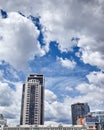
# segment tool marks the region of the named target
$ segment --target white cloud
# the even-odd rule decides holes
[[[101,69],[104,70],[104,64],[103,59],[104,61],[104,54],[103,53],[104,47],[102,42],[97,43],[99,42],[95,40],[97,39],[91,38],[93,37],[82,36],[78,44],[78,45],[81,49],[80,48],[80,52],[83,54],[79,56],[83,62],[87,64],[87,63],[92,65],[95,66],[96,66]]]
[[[51,91],[47,89],[45,91],[45,100],[49,103],[51,103],[57,100],[57,96]]]
[[[7,118],[8,125],[16,125],[20,123],[20,116],[21,102],[22,88],[22,84],[20,83],[14,83],[16,88],[16,91],[11,90],[13,91],[11,95],[9,96],[11,96],[12,104],[10,106],[6,107],[5,106],[2,112]],[[10,102],[10,100],[6,100],[9,102]]]
[[[46,102],[45,105],[46,106],[45,109],[45,115],[46,121],[50,121],[61,122],[59,123],[64,122],[70,122],[70,106],[67,105],[67,104],[56,101],[54,101],[54,102],[50,104],[51,103]]]
[[[48,121],[54,121],[60,123],[65,122],[63,121],[71,123],[71,105],[74,103],[82,102],[86,103],[87,102],[90,107],[90,110],[93,111],[99,110],[103,110],[104,106],[103,95],[104,91],[103,87],[100,91],[96,86],[93,86],[93,89],[91,85],[87,86],[87,88],[84,87],[84,84],[81,84],[81,86],[79,85],[76,89],[80,92],[85,94],[82,94],[71,97],[70,95],[66,97],[65,96],[63,102],[54,101],[54,102],[50,104],[51,103],[46,102],[45,105],[45,116]]]
[[[12,97],[11,96],[13,92],[12,90],[7,83],[4,83],[0,82],[0,106],[4,107],[9,106],[12,104]],[[8,101],[9,99],[9,103]]]
[[[86,76],[89,82],[90,83],[83,83],[79,84],[76,88],[76,90],[80,92],[81,96],[76,97],[79,101],[88,102],[93,110],[96,109],[103,109],[104,107],[103,108],[104,104],[103,98],[104,90],[103,84],[104,78],[104,73],[100,72],[92,72]]]
[[[0,82],[0,113],[2,113],[7,120],[8,125],[15,125],[19,124],[20,120],[20,113],[21,103],[22,87],[22,83],[19,82],[17,83],[10,82],[6,80],[2,77],[3,81],[4,82]],[[15,87],[16,90],[15,90],[12,88],[11,88],[9,83],[11,83],[16,86]]]
[[[32,22],[28,19],[18,14],[19,13],[11,12],[13,13],[8,13],[8,18],[4,19],[0,19],[0,34],[3,38],[0,41],[0,59],[10,63],[12,65],[17,69],[21,69],[24,68],[24,67],[28,61],[29,60],[33,59],[35,55],[43,55],[44,52],[42,51],[38,42],[37,41],[38,33],[39,35],[38,31]]]
[[[69,113],[70,108],[70,106],[69,106],[63,102],[57,101],[58,100],[57,97],[54,92],[51,91],[46,89],[45,92],[45,97],[46,95],[45,102],[45,120],[46,118],[45,123],[51,124],[55,124],[53,123],[56,122],[58,123],[56,124],[66,122],[70,122],[70,118],[68,117],[70,117],[70,111]],[[67,116],[68,114],[69,114],[69,116]]]
[[[83,83],[78,85],[74,91],[80,92],[80,95],[76,95],[72,97],[70,95],[68,96],[64,96],[62,102],[58,101],[58,97],[57,96],[53,91],[46,89],[45,92],[45,118],[46,120],[45,122],[46,124],[48,120],[50,125],[52,122],[62,123],[67,122],[71,123],[71,104],[79,102],[88,102],[89,106],[91,107],[91,111],[93,111],[97,109],[103,109],[104,107],[103,95],[104,91],[103,86],[102,87],[100,86],[96,86],[96,82],[94,85],[93,80],[93,78],[91,77],[95,76],[95,72],[92,72],[87,76],[89,81],[89,83]],[[6,86],[4,87],[2,87],[0,92],[2,92],[2,89],[8,93],[10,94],[9,100],[6,100],[10,103],[7,107],[3,106],[0,107],[1,112],[7,116],[8,118],[8,124],[11,125],[15,125],[19,124],[20,114],[21,101],[22,83],[13,83],[16,87],[16,91],[12,90],[9,86],[9,80],[8,83],[4,83],[2,84]],[[96,75],[100,75],[99,78],[98,83],[102,82],[102,77],[103,77],[101,72],[96,73]],[[5,96],[2,96],[0,101],[5,99]],[[9,102],[12,101],[11,103]],[[66,88],[68,88],[67,86]],[[98,88],[100,87],[100,89]],[[10,88],[10,92],[9,90]]]
[[[104,81],[104,73],[100,71],[101,72],[94,72],[96,71],[92,72],[85,77],[87,77],[90,84],[93,84],[97,86],[103,87]]]
[[[103,83],[103,79],[104,73],[102,72],[91,72],[86,76],[88,80],[88,82],[81,83],[77,86],[74,88],[74,92],[80,94],[75,95],[74,94],[72,98],[71,95],[67,95],[63,97],[63,101],[62,102],[58,101],[58,98],[52,102],[51,103],[48,101],[45,102],[45,112],[46,122],[49,121],[54,121],[59,123],[64,122],[63,120],[65,119],[65,122],[70,122],[71,124],[71,105],[74,103],[82,102],[87,103],[90,107],[90,109],[91,111],[102,110],[104,109],[104,105],[103,96],[104,92]],[[67,91],[67,89],[72,92],[73,88],[70,89],[70,87],[64,87]],[[62,85],[63,86],[64,86],[64,82],[61,82],[61,86],[59,85],[57,86],[60,86],[60,90]],[[51,97],[51,93],[47,93],[50,94]],[[56,90],[58,89],[56,88],[55,88]],[[93,81],[96,80],[95,82]],[[53,91],[52,93],[54,94]]]
[[[92,84],[83,83],[79,85],[75,88],[80,91],[80,93],[84,94],[91,93],[96,93],[94,92],[99,93],[101,94],[104,90],[102,89],[104,88],[100,88]]]
[[[36,16],[38,15],[42,17],[41,18],[40,20],[43,27],[44,40],[46,41],[46,46],[43,48],[48,51],[49,49],[49,42],[52,41],[57,41],[59,44],[59,49],[62,51],[70,51],[72,47],[76,45],[76,43],[71,42],[72,37],[79,37],[80,39],[80,43],[78,43],[78,46],[81,47],[82,55],[81,59],[86,63],[97,66],[102,69],[104,69],[104,62],[103,64],[104,56],[104,44],[103,46],[104,40],[103,34],[104,30],[104,24],[103,17],[104,17],[103,13],[104,1],[99,0],[93,1],[66,1],[62,0],[61,2],[58,0],[54,1],[50,0],[46,0],[44,3],[44,0],[32,0],[30,4],[30,0],[24,0],[21,2],[20,0],[16,1],[11,0],[9,1],[3,0],[5,1],[0,1],[0,8],[2,8],[8,11],[20,11],[27,15],[27,16],[31,14],[31,15]],[[84,35],[87,40],[88,41],[82,40]],[[89,48],[90,50],[86,49]]]
[[[58,46],[61,51],[70,51],[72,47],[76,45],[76,43],[71,42],[72,37],[79,37],[80,41],[78,42],[77,46],[81,48],[80,50],[82,54],[80,57],[84,63],[88,63],[95,66],[99,67],[100,69],[104,69],[104,35],[103,37],[104,31],[104,17],[103,13],[104,1],[99,0],[93,1],[66,1],[62,0],[60,3],[60,0],[46,0],[44,3],[44,0],[32,0],[31,2],[28,0],[20,0],[16,1],[12,0],[6,1],[6,0],[0,1],[0,8],[5,9],[3,10],[11,11],[11,13],[8,13],[8,19],[0,19],[0,58],[8,62],[16,68],[21,69],[19,68],[23,67],[30,58],[34,58],[35,55],[42,55],[46,52],[40,49],[39,43],[37,43],[38,32],[30,20],[23,17],[16,13],[12,13],[15,11],[20,11],[27,15],[31,14],[34,16],[40,15],[41,17],[40,21],[43,26],[44,39],[47,43],[46,48],[48,51],[49,47],[49,41],[56,41],[60,44]],[[67,121],[70,117],[70,104],[78,102],[87,102],[91,105],[91,109],[100,109],[100,108],[104,109],[103,95],[104,91],[103,86],[103,73],[99,72],[100,73],[94,72],[87,75],[89,83],[85,83],[79,84],[76,88],[75,92],[77,91],[81,94],[79,95],[71,97],[66,97],[62,103],[58,102],[54,93],[47,91],[48,98],[50,94],[53,97],[49,99],[54,101],[50,103],[46,100],[46,118],[50,118],[54,121],[58,121],[63,119],[64,116]],[[18,92],[22,89],[17,85],[17,91],[12,93],[12,97],[14,100],[11,107],[5,108],[5,112],[8,113],[11,111],[17,110],[12,115],[19,113],[20,108],[18,107],[16,108],[17,104],[19,106],[20,100],[20,96],[17,96],[22,92]],[[60,61],[64,67],[68,67],[67,68],[75,66],[74,61],[70,61],[67,59],[61,59]],[[7,84],[2,83],[0,86],[5,85],[4,90],[7,88],[9,94],[11,93]],[[14,121],[19,120],[19,115],[17,115]],[[2,113],[5,107],[0,107]],[[64,85],[63,84],[64,79],[59,85]],[[54,89],[58,89],[58,86],[55,86]],[[69,80],[68,78],[64,83]],[[3,96],[2,99],[7,97]],[[11,98],[9,96],[10,100],[11,102]],[[57,110],[60,109],[60,111]]]
[[[64,88],[66,89],[64,90],[69,91],[73,91],[74,89],[72,87],[68,86]]]
[[[74,60],[70,60],[66,58],[65,59],[57,57],[57,60],[61,63],[63,67],[65,67],[69,69],[74,69],[76,65],[76,62]]]

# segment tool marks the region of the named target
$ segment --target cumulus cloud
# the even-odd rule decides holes
[[[53,92],[50,90],[46,89],[45,92],[45,123],[51,124],[50,123],[54,124],[54,122],[56,122],[58,123],[56,124],[61,123],[65,122],[64,123],[70,122],[70,120],[69,116],[66,115],[68,114],[70,115],[69,111],[70,107],[69,105],[68,107],[66,103],[65,105],[62,101],[62,103],[59,101],[57,101],[57,95]]]
[[[87,77],[90,84],[93,84],[100,87],[103,87],[104,81],[104,73],[100,71],[101,72],[94,72],[96,71],[92,72],[85,77]]]
[[[69,86],[68,86],[64,88],[66,89],[64,90],[71,92],[69,91],[73,91],[73,88]]]
[[[52,103],[52,102],[57,100],[57,96],[51,91],[47,89],[45,91],[45,100],[50,103]]]
[[[80,95],[76,95],[72,97],[70,95],[65,97],[64,96],[63,102],[57,101],[57,100],[50,103],[47,100],[45,103],[45,120],[47,124],[47,120],[49,124],[54,121],[54,122],[61,123],[71,123],[71,106],[73,103],[84,102],[84,103],[87,102],[90,107],[90,109],[91,111],[100,110],[104,108],[103,95],[104,91],[103,87],[100,89],[96,86],[88,84],[82,83],[84,84],[80,84],[77,86],[75,91],[79,91],[80,93]]]
[[[8,13],[8,18],[4,19],[0,19],[0,36],[2,36],[2,39],[0,41],[0,60],[4,60],[12,65],[17,69],[20,69],[24,67],[28,61],[29,60],[33,59],[35,55],[43,55],[43,51],[41,50],[40,45],[37,41],[38,33],[39,35],[38,31],[32,22],[28,19],[15,12],[11,12],[13,13]]]
[[[88,1],[81,1],[83,0],[77,1],[67,1],[61,0],[61,2],[58,0],[54,1],[50,0],[46,0],[44,3],[44,0],[32,0],[30,4],[30,0],[24,0],[21,2],[20,0],[16,1],[11,0],[9,1],[4,0],[0,2],[0,8],[2,8],[8,11],[20,11],[27,15],[27,16],[31,14],[31,15],[36,16],[38,15],[42,17],[41,18],[40,20],[42,25],[43,25],[43,29],[44,39],[46,43],[46,47],[48,51],[49,49],[49,42],[51,41],[55,41],[59,43],[59,46],[58,46],[61,51],[70,51],[72,47],[76,45],[76,44],[71,41],[72,37],[79,37],[81,42],[77,44],[77,46],[81,48],[82,55],[81,58],[82,59],[84,63],[88,63],[92,65],[98,66],[100,69],[104,69],[104,62],[103,64],[104,56],[104,45],[103,47],[104,39],[103,35],[104,29],[104,20],[103,22],[104,17],[103,13],[104,7],[104,1],[102,0]],[[82,39],[84,35],[86,40],[86,41]],[[94,58],[95,60],[92,59]]]
[[[88,83],[83,83],[79,84],[76,88],[76,90],[80,92],[81,95],[77,97],[80,98],[78,99],[82,98],[82,101],[86,102],[85,101],[89,103],[92,109],[99,109],[103,108],[104,103],[103,98],[104,89],[103,86],[104,77],[104,73],[100,72],[92,72],[86,76],[88,80]]]
[[[70,122],[70,106],[67,105],[67,104],[56,101],[54,101],[54,102],[50,104],[51,103],[46,102],[45,105],[46,103],[45,114],[46,121],[54,121],[59,123],[64,122],[62,123],[66,123]]]
[[[76,65],[76,62],[74,60],[70,60],[66,58],[65,59],[57,57],[57,60],[61,63],[63,67],[65,67],[69,69],[74,69]]]
[[[40,21],[44,29],[42,30],[47,50],[49,50],[49,41],[56,41],[61,52],[65,51],[66,52],[70,51],[74,46],[78,46],[80,49],[80,53],[79,57],[83,62],[91,65],[96,66],[104,71],[104,35],[103,37],[104,31],[104,17],[103,13],[104,7],[104,1],[102,0],[88,1],[90,0],[84,1],[85,0],[73,1],[58,0],[52,1],[54,0],[46,0],[44,3],[44,0],[31,0],[31,2],[28,0],[20,0],[16,1],[12,0],[6,1],[6,0],[0,1],[0,8],[4,9],[10,12],[7,19],[0,19],[0,60],[4,60],[8,62],[16,68],[20,68],[25,65],[28,60],[33,59],[35,55],[42,55],[45,53],[40,47],[39,43],[37,42],[38,32],[32,22],[28,19],[14,12],[15,11],[19,11],[27,16],[31,15],[35,16],[40,15]],[[46,91],[48,98],[51,94],[50,100],[52,102],[46,101],[46,119],[53,119],[53,121],[62,121],[64,116],[68,122],[70,115],[70,104],[78,102],[88,102],[91,106],[91,110],[95,107],[99,109],[100,108],[104,108],[103,95],[104,91],[103,86],[104,76],[103,72],[94,72],[87,75],[88,82],[82,83],[76,86],[76,91],[81,94],[76,96],[71,97],[69,96],[65,97],[63,102],[57,102],[57,96],[52,92]],[[12,94],[15,100],[11,102],[13,104],[10,108],[8,103],[8,109],[4,108],[8,111],[5,112],[9,114],[9,110],[17,110],[12,114],[19,113],[20,108],[15,107],[20,103],[19,91],[21,90],[17,84],[17,91],[12,91]],[[64,67],[71,68],[75,67],[75,62],[70,60],[66,59],[59,58],[59,60]],[[72,41],[72,37],[77,37],[81,40],[77,43]],[[9,93],[11,93],[9,90],[8,84],[1,83],[1,85],[5,85]],[[0,107],[1,112],[3,113],[4,107]],[[19,115],[17,115],[14,122],[18,120]],[[61,86],[64,80],[66,82],[64,79],[61,83]],[[0,99],[2,106],[3,106],[2,102]],[[3,96],[5,100],[5,98],[7,97]],[[60,109],[60,111],[57,110]],[[68,115],[69,112],[69,117]]]
[[[5,108],[1,111],[7,119],[8,123],[8,125],[16,125],[20,123],[20,116],[21,102],[22,88],[22,84],[20,83],[15,83],[16,89],[16,91],[13,91],[12,95],[11,93],[12,104],[10,106],[6,107],[3,107]],[[9,100],[8,101],[9,103]]]
[[[0,82],[0,112],[5,116],[3,117],[7,118],[8,125],[15,125],[19,124],[20,116],[21,101],[22,89],[22,84],[20,82],[16,83],[5,80],[2,76],[3,81],[2,79],[2,82]],[[10,87],[10,83],[12,83],[15,87],[15,91],[14,89]]]
[[[0,82],[0,106],[4,107],[9,106],[12,104],[12,97],[11,96],[13,92],[12,90],[7,83],[4,83]],[[9,103],[8,101],[9,99]]]
[[[71,104],[79,102],[88,102],[89,106],[90,104],[91,111],[96,110],[94,109],[99,109],[104,108],[103,95],[104,91],[103,86],[101,88],[101,85],[97,86],[97,85],[96,81],[94,84],[93,79],[95,76],[95,79],[98,78],[97,81],[100,84],[102,83],[103,79],[103,72],[96,72],[96,75],[95,72],[93,72],[88,75],[87,74],[88,80],[90,82],[86,83],[87,82],[79,84],[74,90],[75,91],[79,92],[80,94],[81,95],[76,95],[72,97],[70,95],[64,96],[63,100],[62,102],[58,101],[58,97],[57,96],[53,91],[46,89],[45,92],[45,123],[47,123],[47,120],[49,124],[53,122],[62,123],[71,123]],[[7,87],[4,87],[0,90],[5,89],[3,90],[8,92],[6,93],[10,93],[9,102],[12,100],[12,102],[8,105],[6,107],[2,105],[0,108],[1,112],[8,118],[8,123],[9,125],[14,124],[14,125],[19,123],[20,116],[21,98],[22,87],[22,83],[13,83],[16,87],[16,91],[12,90],[9,91],[10,87],[9,88],[9,84],[6,83],[2,85],[4,85]],[[4,99],[6,98],[2,96],[0,99]],[[72,92],[73,88],[69,90],[70,92],[71,90]],[[66,87],[66,91],[68,88],[70,87]],[[11,112],[12,110],[12,114]]]
[[[93,38],[88,36],[89,37],[85,36],[82,36],[82,37],[78,43],[78,45],[80,48],[81,55],[79,56],[83,62],[87,64],[87,63],[93,66],[96,66],[101,69],[104,70],[104,61],[103,63],[104,57],[103,51],[104,49],[103,42],[97,41],[95,41],[97,40]]]

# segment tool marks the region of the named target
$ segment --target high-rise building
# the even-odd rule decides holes
[[[21,108],[20,125],[26,125],[24,124],[33,125],[43,125],[44,123],[44,76],[41,74],[32,74],[34,75],[30,75],[27,79],[27,82],[24,84],[23,85],[22,99]]]
[[[71,107],[72,119],[72,123],[73,125],[77,125],[77,122],[78,118],[82,118],[90,112],[90,109],[87,103],[75,103],[77,104],[72,104]]]
[[[2,126],[7,126],[7,119],[4,118],[3,114],[0,114],[0,130]]]

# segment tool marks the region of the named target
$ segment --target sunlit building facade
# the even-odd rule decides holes
[[[21,109],[20,124],[21,125],[43,125],[44,123],[44,76],[41,74],[33,74],[35,75],[31,75],[27,78],[27,82],[24,84],[23,85],[22,98]]]

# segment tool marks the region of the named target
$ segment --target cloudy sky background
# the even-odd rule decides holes
[[[16,1],[12,0],[1,0],[0,3],[0,69],[0,111],[8,120],[8,125],[15,125],[19,124],[20,114],[21,101],[22,85],[26,80],[27,76],[32,73],[41,73],[45,75],[45,123],[71,123],[71,104],[79,102],[86,102],[89,104],[91,111],[104,110],[104,101],[103,97],[104,93],[104,0],[44,0],[20,0]]]

